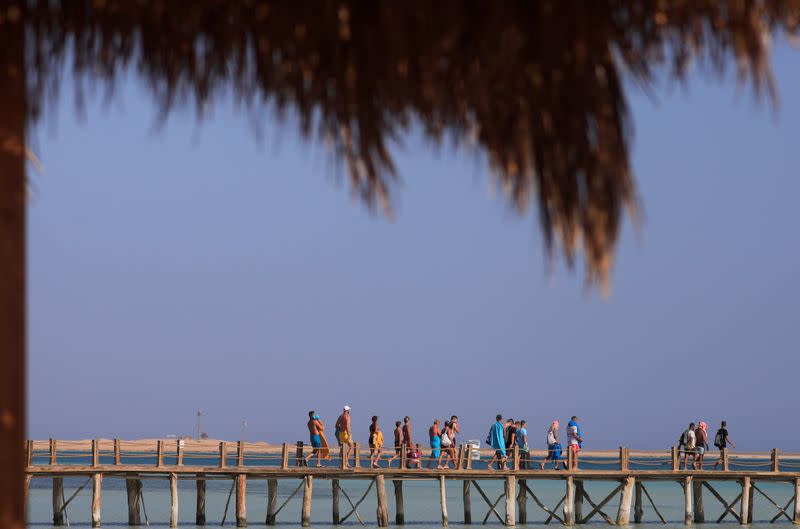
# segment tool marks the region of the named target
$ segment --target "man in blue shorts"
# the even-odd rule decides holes
[[[322,445],[321,432],[324,431],[324,424],[314,410],[310,410],[309,413],[309,420],[307,424],[310,436],[310,441],[312,448],[312,452],[305,458],[306,466],[316,453],[317,459],[317,466],[322,467],[321,458],[321,451]]]

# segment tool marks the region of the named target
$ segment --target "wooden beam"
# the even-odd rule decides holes
[[[545,523],[549,523],[554,516],[560,523],[565,524],[562,518],[558,516],[555,512],[564,500],[563,496],[562,498],[553,510],[548,509],[527,484],[527,480],[525,483],[521,479],[520,484],[526,491],[531,497],[538,506],[544,511],[550,515],[547,519]]]
[[[267,512],[265,525],[276,525],[277,490],[277,479],[270,479],[267,481],[268,489]]]
[[[306,462],[304,458],[304,444],[301,440],[296,442],[295,457],[295,466],[299,467],[306,466]]]
[[[225,468],[226,466],[226,446],[224,441],[219,442],[219,468]]]
[[[751,484],[749,476],[745,476],[742,481],[741,509],[740,514],[740,524],[744,525],[748,523],[750,516],[751,504],[750,506],[751,492]]]
[[[309,527],[311,524],[311,505],[313,486],[313,477],[307,474],[304,478],[303,497],[301,515],[301,527]]]
[[[673,446],[670,450],[670,453],[672,465],[672,470],[674,471],[678,471],[679,469],[679,454],[677,449]]]
[[[61,526],[65,525],[64,514],[64,500],[63,477],[55,477],[52,481],[52,495],[53,517],[53,525],[57,526]]]
[[[244,463],[245,452],[244,441],[240,440],[237,443],[237,466],[240,467],[244,466],[245,462]]]
[[[439,475],[439,493],[440,499],[441,511],[442,527],[448,527],[448,517],[446,495],[446,479],[444,475]]]
[[[754,508],[754,492],[753,481],[751,478],[751,486],[749,492],[749,507],[747,523],[750,524],[753,522]]]
[[[620,470],[623,471],[628,470],[628,467],[625,456],[626,455],[625,451],[625,447],[620,446],[619,449],[619,454]]]
[[[763,491],[754,483],[751,484],[752,489],[756,491],[771,503],[778,511],[777,517],[784,516],[790,521],[792,521],[792,519],[786,512],[787,507],[782,508],[770,497]],[[751,501],[751,507],[752,505],[752,499]],[[773,520],[778,519],[774,518]],[[752,513],[752,506],[751,511]]]
[[[120,465],[121,463],[121,457],[120,440],[118,439],[114,439],[114,464],[116,465]]]
[[[616,521],[616,525],[628,525],[630,521],[631,506],[635,481],[634,477],[629,476],[623,480],[619,506]]]
[[[94,438],[91,442],[91,458],[93,467],[99,467],[99,456],[98,441]]]
[[[26,450],[25,465],[27,466],[31,466],[33,461],[33,441],[31,440],[27,440],[26,443]]]
[[[393,480],[395,503],[396,508],[395,511],[395,521],[396,525],[404,525],[404,509],[403,486],[403,480]]]
[[[57,465],[57,440],[52,437],[49,441],[49,465]]]
[[[499,503],[505,496],[505,492],[502,492],[495,502],[490,505],[490,510],[488,510],[482,522],[485,526],[492,512],[499,517],[499,512],[498,514],[496,508]],[[502,522],[505,526],[505,521],[503,517]]]
[[[505,522],[504,520],[497,511],[485,493],[476,481],[472,480],[471,482],[484,500],[490,508],[489,512],[493,512],[497,518],[500,523],[504,524]]]
[[[379,527],[388,527],[389,521],[389,515],[388,502],[386,494],[385,479],[382,474],[378,474],[375,479],[376,485],[377,507],[376,513],[377,521]]]
[[[92,492],[91,511],[92,527],[100,527],[101,521],[101,487],[103,475],[100,473],[96,473],[92,475]]]
[[[289,468],[289,464],[288,447],[287,443],[283,443],[282,445],[281,458],[281,469],[285,470]]]
[[[608,516],[603,514],[601,509],[621,490],[623,485],[621,483],[597,505],[592,502],[588,495],[584,492],[585,498],[589,501],[593,508],[587,516],[581,520],[578,520],[578,523],[583,524],[587,523],[594,515],[600,513],[606,521],[608,523],[613,525],[614,522]]]
[[[171,501],[170,506],[170,519],[169,523],[170,527],[178,527],[179,507],[178,482],[177,473],[170,473],[169,479],[170,485],[170,497]]]
[[[206,514],[205,510],[206,502],[206,483],[204,474],[196,474],[196,506],[195,525],[202,526],[206,524]]]
[[[157,458],[156,467],[164,467],[164,447],[163,440],[157,440]]]
[[[684,479],[683,489],[684,489],[685,508],[684,525],[691,525],[693,518],[693,502],[692,495],[693,489],[692,476],[686,476]]]
[[[291,495],[288,496],[280,506],[274,511],[273,518],[276,519],[277,515],[289,502],[298,492],[305,484],[305,480],[301,478],[300,482]],[[268,519],[269,517],[269,509],[268,511]],[[269,525],[275,525],[274,524]]]
[[[179,438],[176,442],[176,462],[177,466],[183,466],[183,455],[184,451],[183,444],[183,440]]]
[[[644,483],[641,483],[637,479],[637,484],[639,482],[642,490],[659,518],[663,524],[667,524],[667,522],[658,510],[653,500],[648,491],[644,485]]]
[[[779,451],[777,448],[773,448],[771,452],[771,472],[779,472],[780,467],[779,462]]]
[[[355,515],[355,516],[362,525],[366,525],[360,516],[357,510],[358,506],[362,503],[369,493],[375,482],[371,480],[368,487],[357,502],[353,504],[352,500],[344,489],[342,487],[341,491],[350,505],[351,505],[351,509],[344,518],[341,519],[343,524],[351,515]]]
[[[723,471],[729,471],[729,456],[728,447],[727,449],[726,447],[721,449],[722,453],[723,467]]]
[[[693,480],[693,495],[694,523],[704,523],[705,521],[703,501],[702,488],[703,481],[699,479]]]
[[[246,474],[238,474],[236,477],[236,523],[237,527],[247,527],[246,495]]]
[[[338,479],[331,479],[332,495],[332,525],[340,525],[340,512],[339,491],[340,485]]]
[[[567,476],[565,484],[566,490],[565,495],[563,513],[564,511],[564,524],[568,526],[574,525],[576,521],[574,513],[575,489],[574,480],[572,476]],[[571,468],[571,462],[572,450],[568,450],[568,455],[570,467]]]

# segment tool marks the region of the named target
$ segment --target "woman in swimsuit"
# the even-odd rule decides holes
[[[383,440],[383,435],[378,424],[378,416],[372,416],[372,422],[369,428],[370,433],[369,437],[370,457],[370,464],[371,468],[377,468],[379,467],[378,463],[380,460],[382,452]]]

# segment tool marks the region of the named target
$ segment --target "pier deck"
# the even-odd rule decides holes
[[[706,453],[705,468],[721,460],[719,470],[688,470],[679,468],[682,454],[673,448],[662,451],[633,451],[625,447],[614,450],[580,452],[580,470],[539,470],[545,451],[532,451],[528,462],[517,449],[509,453],[509,470],[486,469],[493,450],[476,451],[466,444],[454,450],[454,467],[447,470],[407,468],[410,461],[404,446],[393,467],[369,468],[369,452],[355,444],[353,456],[344,461],[342,452],[333,450],[322,468],[303,464],[311,449],[301,443],[277,446],[261,443],[164,440],[149,442],[113,440],[68,441],[29,441],[27,445],[26,488],[32,477],[53,479],[53,524],[64,525],[67,506],[83,487],[66,500],[63,479],[84,476],[92,486],[92,526],[100,527],[102,478],[125,478],[130,525],[140,525],[143,479],[169,479],[171,493],[170,526],[178,526],[178,481],[193,480],[197,488],[196,524],[205,525],[205,483],[210,480],[231,481],[228,503],[235,492],[235,518],[238,528],[247,526],[246,490],[247,480],[266,480],[268,487],[267,525],[274,525],[283,507],[297,495],[302,500],[301,523],[304,527],[311,524],[311,500],[315,481],[329,481],[332,488],[332,513],[335,526],[353,515],[363,524],[357,508],[374,487],[378,506],[376,517],[378,526],[387,527],[389,513],[385,481],[393,482],[396,524],[404,524],[403,481],[426,480],[437,483],[444,527],[449,525],[446,494],[447,482],[461,482],[465,523],[472,523],[471,490],[488,506],[484,523],[492,516],[505,526],[527,523],[528,499],[550,516],[546,523],[553,521],[567,526],[600,518],[612,525],[622,525],[643,520],[643,506],[647,500],[660,521],[666,523],[645,485],[653,481],[677,481],[683,489],[684,524],[723,521],[727,516],[745,525],[752,521],[754,494],[766,498],[772,522],[786,520],[800,525],[800,455],[772,452],[729,455],[728,451]],[[538,480],[558,480],[564,483],[563,498],[550,508],[538,498],[531,485]],[[757,485],[764,482],[788,483],[794,495],[783,507]],[[596,504],[586,492],[583,482],[602,481],[617,484],[613,491]],[[367,492],[355,503],[341,487],[340,481],[365,480],[370,482]],[[720,518],[706,521],[703,506],[704,489],[725,508]],[[711,483],[721,481],[737,482],[742,492],[730,502]],[[503,482],[503,493],[493,502],[478,482],[495,480]],[[280,480],[299,482],[295,491],[278,506],[277,485]],[[343,517],[339,515],[340,492],[349,503],[349,512]],[[602,510],[618,496],[615,517]]]

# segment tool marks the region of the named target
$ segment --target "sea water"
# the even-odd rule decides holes
[[[441,510],[437,480],[421,480],[404,481],[404,503],[405,523],[422,529],[441,528]],[[671,526],[683,526],[684,495],[681,485],[673,481],[649,481],[644,483],[659,510]],[[103,526],[127,526],[127,498],[124,478],[105,476],[102,482],[102,502],[101,517]],[[169,524],[170,494],[168,481],[162,478],[144,479],[144,505],[151,527],[165,527]],[[29,492],[28,527],[52,527],[52,478],[33,478]],[[207,527],[220,526],[231,489],[232,479],[207,481],[206,504]],[[326,479],[314,479],[311,511],[313,525],[322,529],[331,528],[331,481]],[[251,478],[247,483],[247,517],[249,526],[264,526],[267,506],[267,480]],[[194,527],[196,492],[194,480],[180,480],[179,485],[179,522],[182,527]],[[67,514],[71,526],[89,526],[91,521],[91,482],[68,505]],[[528,479],[528,486],[548,508],[553,509],[564,494],[564,481]],[[447,480],[447,509],[451,526],[463,523],[462,481]],[[299,527],[302,488],[278,514],[277,526]],[[757,492],[754,496],[754,526],[766,526],[778,510]],[[792,484],[758,482],[758,486],[783,507],[793,495]],[[357,510],[367,526],[376,526],[376,496],[374,486]],[[599,503],[616,487],[616,483],[585,480],[585,489],[595,503]],[[473,485],[470,490],[473,525],[481,525],[489,508]],[[725,508],[705,489],[703,494],[705,518],[708,523],[715,522]],[[368,480],[340,480],[341,486],[355,504],[370,485]],[[715,489],[730,502],[742,491],[736,482],[711,482]],[[503,480],[478,480],[479,484],[493,503],[503,491]],[[278,487],[278,506],[301,484],[298,479],[280,479]],[[542,525],[548,516],[528,497],[528,525]],[[64,491],[67,499],[82,485],[86,483],[87,478],[64,478]],[[643,496],[644,512],[643,523],[661,525],[647,498]],[[394,495],[391,480],[386,480],[390,524],[394,522]],[[235,492],[231,497],[225,526],[235,526]],[[602,510],[615,519],[619,496],[608,503]],[[343,517],[351,508],[344,496],[340,493],[340,512]],[[343,525],[360,526],[359,521],[352,515]],[[493,515],[488,518],[488,524],[500,527],[499,521]],[[596,516],[588,523],[605,525],[603,519]],[[503,517],[505,500],[498,502],[497,510]],[[591,512],[591,506],[584,501],[583,514]],[[727,522],[737,523],[729,514]],[[785,517],[781,523],[788,523]]]

